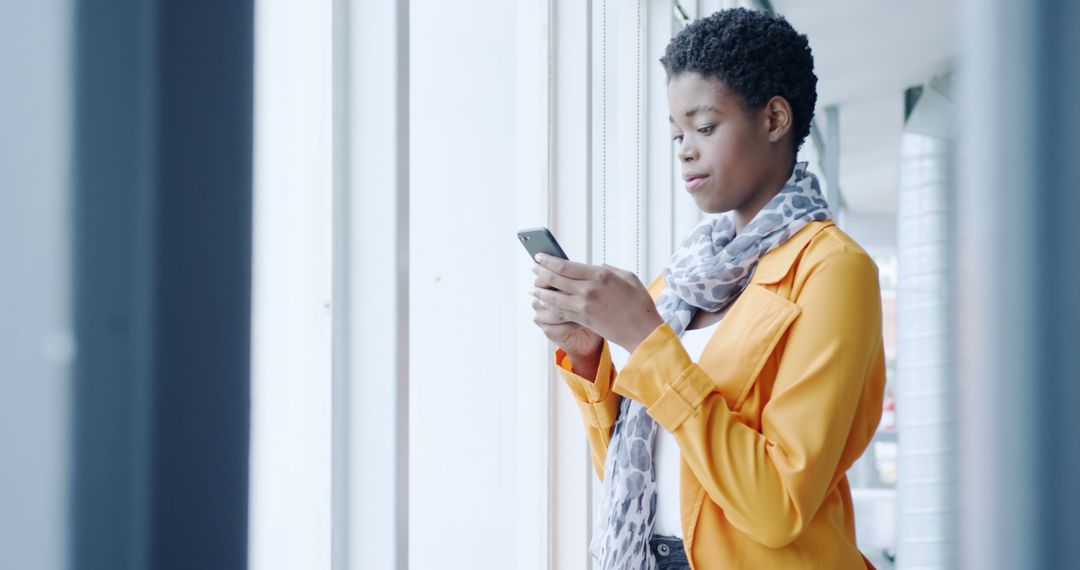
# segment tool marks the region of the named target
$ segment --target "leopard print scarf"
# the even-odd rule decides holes
[[[719,311],[736,299],[747,285],[761,256],[783,243],[808,223],[832,217],[814,174],[806,170],[807,162],[799,162],[783,188],[751,221],[739,234],[735,235],[733,220],[730,213],[701,222],[682,243],[663,272],[668,287],[655,302],[661,316],[680,337],[698,309]],[[590,551],[603,570],[656,570],[656,561],[648,546],[652,531],[657,499],[652,450],[658,426],[639,401],[623,398],[606,455],[600,515],[597,519]]]

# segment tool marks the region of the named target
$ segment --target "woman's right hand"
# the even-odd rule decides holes
[[[590,329],[574,322],[566,321],[559,315],[554,312],[538,299],[534,298],[531,305],[535,311],[533,321],[542,330],[546,337],[563,349],[570,356],[571,361],[578,362],[585,360],[598,360],[603,340],[599,335]]]
[[[566,320],[564,316],[553,310],[535,297],[532,300],[532,308],[535,312],[531,320],[542,330],[544,335],[566,352],[569,356],[574,370],[582,372],[591,380],[596,376],[596,368],[599,363],[600,351],[604,344],[604,338],[597,335],[593,329]],[[533,282],[536,287],[544,287],[543,283]],[[535,266],[531,272],[538,273]]]

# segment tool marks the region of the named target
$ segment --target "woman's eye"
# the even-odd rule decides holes
[[[698,129],[698,132],[702,133],[707,135],[713,131],[714,127],[713,125],[709,125]]]
[[[672,139],[673,142],[679,142],[682,140],[683,136],[681,135],[674,135]]]

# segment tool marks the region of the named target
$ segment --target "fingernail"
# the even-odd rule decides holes
[[[535,259],[537,262],[542,264],[545,260],[546,258],[545,254],[541,253],[537,253],[535,257]]]

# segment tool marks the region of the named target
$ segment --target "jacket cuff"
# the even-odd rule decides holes
[[[714,390],[715,384],[711,378],[691,360],[678,337],[668,323],[663,323],[645,338],[630,356],[612,388],[614,392],[638,401],[646,407],[646,412],[658,423],[672,433],[688,418],[694,414],[706,396]]]
[[[554,356],[557,370],[569,388],[580,409],[586,424],[595,428],[610,428],[616,420],[621,399],[610,390],[615,373],[610,354],[608,342],[604,339],[595,381],[591,381],[575,373],[569,355],[560,348],[556,349]]]

